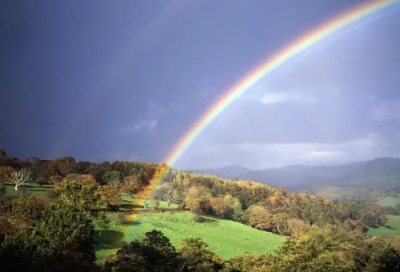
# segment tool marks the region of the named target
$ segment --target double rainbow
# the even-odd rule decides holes
[[[163,160],[163,163],[173,166],[186,150],[213,121],[237,99],[263,78],[267,76],[273,71],[289,60],[315,45],[319,42],[345,28],[351,24],[369,15],[375,14],[381,10],[393,5],[399,2],[399,0],[380,0],[364,3],[348,10],[301,36],[268,58],[260,65],[250,72],[238,82],[229,89],[204,112],[197,120],[181,137],[178,142]]]

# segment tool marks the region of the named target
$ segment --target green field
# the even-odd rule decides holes
[[[52,190],[52,186],[48,185],[45,185],[41,186],[37,184],[33,183],[28,183],[30,184],[25,184],[24,186],[20,186],[18,191],[15,191],[14,186],[15,185],[9,184],[5,184],[6,190],[7,195],[15,197],[20,196],[21,192],[23,190],[22,187],[26,189],[28,193],[32,194],[37,197],[44,197],[48,196],[48,193]]]
[[[388,224],[387,222],[388,227],[381,227],[373,229],[372,228],[366,233],[369,235],[376,236],[380,236],[384,234],[388,235],[389,236],[395,236],[400,235],[400,216],[396,215],[388,215]]]
[[[115,253],[124,243],[129,242],[135,239],[140,239],[144,237],[144,233],[156,229],[162,231],[170,240],[173,245],[178,248],[182,239],[191,236],[197,236],[203,238],[205,242],[209,245],[211,250],[223,258],[227,259],[238,256],[247,251],[255,255],[266,253],[272,253],[282,242],[284,238],[274,234],[258,230],[236,222],[212,217],[205,217],[205,222],[195,224],[192,220],[192,213],[188,212],[173,213],[169,212],[163,213],[154,213],[142,214],[136,221],[120,226],[116,223],[113,217],[109,228],[101,230],[100,240],[100,244],[97,249],[97,259],[100,260],[111,253]]]
[[[380,199],[378,202],[379,205],[383,207],[396,206],[394,205],[400,204],[400,197],[387,197]]]

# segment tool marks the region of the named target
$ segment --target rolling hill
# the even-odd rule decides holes
[[[284,187],[289,191],[295,191],[310,190],[314,185],[323,186],[344,186],[365,187],[370,189],[385,190],[400,190],[400,159],[396,158],[377,158],[372,160],[347,164],[331,166],[315,166],[295,165],[254,171],[238,166],[229,166],[218,169],[202,170],[198,170],[193,172],[212,174],[224,178],[237,178],[257,181],[272,186]]]

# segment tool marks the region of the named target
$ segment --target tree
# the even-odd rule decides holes
[[[19,186],[21,186],[25,184],[26,182],[31,181],[32,177],[32,171],[28,168],[23,168],[23,169],[15,171],[8,176],[8,180],[15,185],[14,189],[17,191]]]
[[[106,186],[99,186],[97,194],[98,193],[100,196],[101,201],[109,208],[113,210],[118,209],[121,204],[121,198],[118,194],[117,190],[115,187],[104,185]]]
[[[59,194],[59,198],[58,198],[53,202],[62,206],[66,206],[73,207],[83,212],[90,214],[90,215],[100,219],[104,222],[107,222],[106,218],[103,212],[101,212],[103,202],[101,198],[101,193],[95,191],[95,186],[92,184],[82,184],[81,182],[73,181],[64,181],[54,187],[54,191]]]
[[[37,198],[33,196],[28,197],[22,197],[16,198],[9,200],[2,204],[1,209],[1,213],[7,218],[9,222],[20,228],[32,226],[36,221],[41,219],[43,210],[45,209],[47,200]]]
[[[219,217],[224,219],[228,212],[228,207],[225,203],[223,199],[219,197],[211,197],[210,200],[210,202],[213,212]]]
[[[168,208],[169,208],[171,204],[175,203],[177,200],[181,198],[181,196],[179,193],[178,189],[173,187],[170,183],[163,183],[156,191],[155,193],[159,199],[164,201],[168,203],[167,204]]]
[[[400,250],[395,250],[392,246],[388,245],[381,249],[377,252],[374,252],[369,262],[368,263],[366,271],[371,272],[383,272],[400,271]]]
[[[288,220],[292,218],[291,217],[288,213],[278,213],[273,216],[273,220],[274,230],[275,232],[284,235],[290,235],[291,233],[291,231],[288,224]]]
[[[120,183],[122,178],[121,173],[118,171],[114,171],[112,170],[105,173],[102,178],[103,183],[101,184],[105,184],[116,187],[119,186]],[[100,166],[103,167],[103,165],[107,165],[107,166],[109,165],[104,163]]]
[[[74,207],[58,205],[48,205],[44,211],[41,218],[35,222],[35,228],[26,229],[14,235],[7,236],[2,244],[0,248],[0,261],[3,271],[91,271],[94,266],[95,256],[95,247],[98,240],[98,236],[91,219],[87,214]]]
[[[81,177],[81,183],[86,184],[93,184],[95,186],[99,185],[98,184],[94,176],[90,174],[83,174],[79,176]]]
[[[8,177],[15,171],[12,167],[8,166],[0,166],[0,182],[1,182],[5,180],[7,180]]]
[[[259,206],[252,206],[250,211],[249,220],[249,225],[255,228],[263,230],[268,230],[272,228],[272,217],[268,210],[266,208]]]
[[[135,177],[135,176],[132,175],[130,176],[125,177],[124,181],[122,184],[122,191],[126,192],[127,193],[131,196],[135,194],[141,190],[142,184],[140,180]]]
[[[119,271],[136,271],[145,272],[149,271],[160,272],[175,272],[179,266],[179,259],[175,249],[171,244],[168,238],[163,235],[160,231],[153,230],[153,231],[145,233],[145,238],[141,241],[137,240],[125,245],[118,251],[116,255],[105,262],[104,267],[104,272]]]
[[[269,256],[270,265],[266,271],[271,272],[287,272],[310,271],[323,272],[327,271],[338,272],[350,272],[354,270],[354,262],[347,260],[340,254],[339,249],[336,245],[332,244],[332,240],[322,235],[317,234],[315,235],[306,235],[296,238],[289,238],[285,240],[277,252],[277,256]]]
[[[208,245],[199,237],[191,237],[184,239],[181,243],[181,247],[179,251],[181,260],[180,271],[190,272],[189,271],[197,272],[220,271],[223,267],[223,262],[218,256],[208,249]]]
[[[75,159],[71,157],[65,157],[63,158],[55,159],[51,161],[48,163],[44,172],[45,177],[48,178],[55,175],[59,175],[60,176],[65,177],[69,174],[78,172],[78,167],[76,163],[75,164]]]
[[[197,214],[202,214],[206,213],[210,210],[210,206],[209,199],[211,196],[210,190],[206,187],[202,186],[192,186],[194,187],[190,187],[187,195],[185,199],[185,204],[187,208],[192,209],[190,210]]]

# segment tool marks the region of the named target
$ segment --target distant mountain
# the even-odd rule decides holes
[[[365,187],[373,189],[388,190],[396,188],[400,188],[400,159],[396,158],[378,158],[373,160],[333,166],[326,166],[322,165],[318,166],[294,165],[277,168],[271,168],[263,170],[252,170],[239,166],[228,166],[217,169],[207,170],[198,170],[194,172],[219,176],[223,178],[239,178],[245,180],[254,180],[272,186],[284,187],[289,191],[295,191],[308,190],[315,186],[356,186]]]
[[[240,176],[247,172],[251,172],[252,170],[246,168],[241,166],[233,165],[229,165],[221,168],[216,169],[200,170],[193,170],[191,171],[197,173],[202,174],[206,174],[215,175],[224,178],[229,178],[231,179],[240,178]]]

